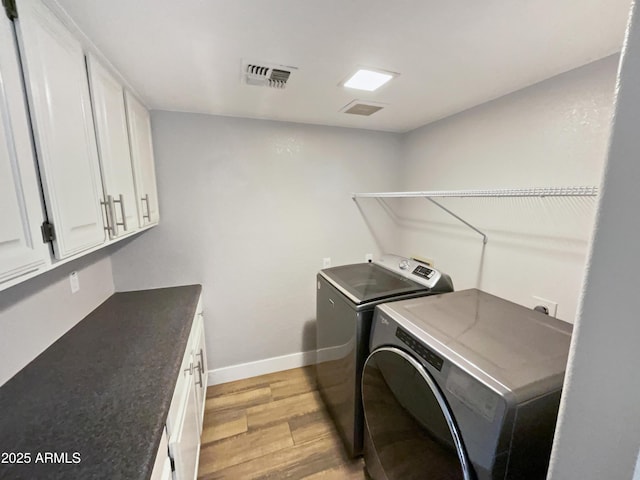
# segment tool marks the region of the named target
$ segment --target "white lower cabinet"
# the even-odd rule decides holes
[[[160,444],[150,479],[151,480],[172,480],[172,475],[171,462],[168,453],[168,445],[166,432],[166,428],[163,432]]]
[[[200,420],[197,412],[196,395],[195,393],[196,389],[195,383],[189,380],[186,384],[186,389],[185,396],[176,427],[171,436],[169,443],[169,454],[173,461],[174,471],[174,480],[194,480],[197,476],[200,442]]]
[[[194,322],[199,325],[196,332],[196,337],[193,345],[194,365],[196,404],[200,435],[202,432],[202,427],[204,416],[205,407],[208,371],[203,320],[203,313],[198,313]]]
[[[201,434],[206,394],[206,381],[207,373],[202,312],[199,304],[181,366],[180,374],[177,380],[166,422],[166,445],[161,444],[158,456],[168,451],[168,458],[171,466],[172,480],[194,480],[197,476]],[[153,479],[155,474],[160,475],[164,467],[156,460]],[[156,478],[165,478],[160,476]]]

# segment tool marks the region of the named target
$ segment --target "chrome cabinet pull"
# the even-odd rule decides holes
[[[203,368],[200,361],[199,363],[198,361],[198,367],[197,365],[199,377],[198,381],[195,382],[196,385],[200,387],[203,387],[202,378],[202,373],[201,368]]]
[[[189,372],[190,375],[193,375],[193,371],[194,367],[193,362],[191,362],[189,368],[185,369],[184,372]]]
[[[105,207],[105,213],[107,224],[103,229],[108,232],[113,236],[117,236],[117,225],[115,221],[114,208],[114,201],[112,195],[107,195],[106,201],[101,201],[100,204]]]
[[[108,232],[110,232],[112,229],[110,225],[109,215],[108,206],[108,201],[101,200],[100,202],[101,208],[104,207],[105,209],[105,213],[106,225],[104,226],[104,230]]]
[[[200,360],[199,365],[201,372],[201,374],[204,374],[204,361],[203,354],[203,350],[201,347],[199,354],[198,352],[197,357],[198,355],[200,356]]]
[[[115,203],[113,197],[114,196],[108,195],[108,199],[111,221],[111,222],[113,230],[113,235],[116,236],[118,235],[118,224],[116,219],[115,210]]]
[[[121,211],[122,215],[123,227],[125,231],[128,231],[127,219],[125,211],[125,204],[122,193],[120,196],[120,201]]]
[[[143,197],[141,197],[141,201],[146,203],[147,212],[148,213],[144,214],[144,206],[143,209],[143,220],[145,219],[149,221],[150,222],[151,221],[150,216],[149,196],[149,195],[147,194]]]
[[[125,211],[123,194],[120,194],[118,200],[112,200],[112,204],[119,203],[121,211],[122,217],[122,222],[117,222],[117,219],[115,215],[115,211],[113,214],[114,220],[114,224],[117,230],[117,226],[122,226],[125,232],[128,230],[127,225]]]

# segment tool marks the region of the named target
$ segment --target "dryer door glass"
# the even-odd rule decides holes
[[[444,398],[430,375],[418,361],[403,351],[392,347],[383,347],[373,352],[366,361],[362,381],[362,393],[366,426],[365,441],[365,462],[372,479],[405,480],[421,479],[438,480],[470,480],[474,478],[459,432]]]

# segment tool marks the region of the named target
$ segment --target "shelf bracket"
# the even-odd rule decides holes
[[[458,220],[470,228],[475,231],[483,237],[483,244],[487,245],[488,239],[487,235],[471,224],[463,219],[459,216],[438,202],[431,198],[425,195],[424,199],[431,202]]]
[[[18,14],[16,6],[16,1],[14,0],[2,0],[7,18],[12,21],[18,18]]]

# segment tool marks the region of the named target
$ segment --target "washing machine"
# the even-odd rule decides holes
[[[414,479],[447,480],[545,479],[553,438],[572,331],[570,324],[478,290],[472,289],[446,294],[405,300],[377,306],[371,334],[370,353],[365,363],[362,379],[362,393],[365,421],[364,457],[367,471],[373,480],[410,480]]]
[[[416,260],[388,254],[375,262],[345,265],[321,270],[317,276],[317,354],[316,373],[318,389],[344,442],[347,453],[352,457],[361,455],[363,438],[363,418],[360,389],[363,364],[368,354],[369,335],[375,306],[383,302],[420,297],[454,290],[449,276]]]

